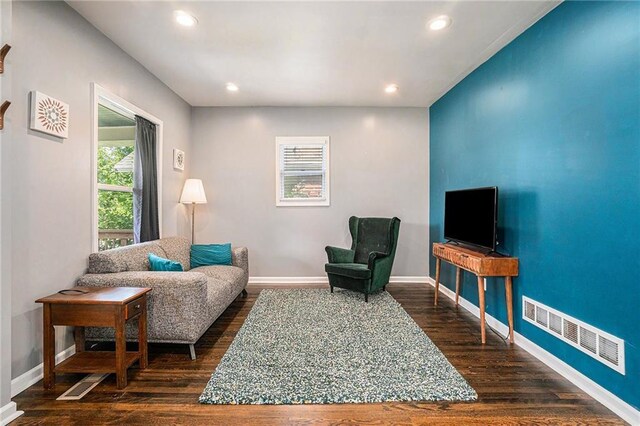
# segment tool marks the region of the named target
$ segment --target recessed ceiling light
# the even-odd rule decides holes
[[[433,19],[428,22],[428,26],[431,30],[436,31],[441,30],[445,28],[450,26],[452,21],[450,17],[446,15],[442,15]]]
[[[398,92],[399,88],[397,84],[390,84],[385,87],[385,92],[390,94]]]
[[[237,92],[239,89],[239,87],[235,84],[231,82],[230,82],[226,84],[226,89],[231,92]]]
[[[181,10],[178,10],[174,12],[174,16],[177,23],[183,26],[190,27],[195,26],[198,22],[196,18],[192,15],[186,12]]]

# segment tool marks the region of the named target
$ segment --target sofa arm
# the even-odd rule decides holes
[[[244,288],[247,285],[249,277],[248,249],[245,247],[234,247],[232,250],[232,265],[239,267],[244,270],[245,274],[244,275]]]
[[[327,254],[329,263],[353,263],[355,256],[355,251],[353,250],[335,247],[330,246],[326,246],[325,250]]]
[[[207,276],[199,272],[169,272],[130,271],[126,272],[99,274],[86,274],[77,280],[77,286],[98,287],[145,287],[153,289],[148,294],[148,335],[150,341],[195,342],[200,336],[204,328],[211,323],[202,324],[208,320]]]

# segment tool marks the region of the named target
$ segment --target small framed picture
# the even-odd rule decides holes
[[[62,138],[68,138],[69,118],[69,105],[56,99],[37,91],[32,91],[30,95],[31,97],[31,110],[30,129],[57,137]]]
[[[185,153],[181,150],[173,148],[173,165],[174,169],[182,171],[184,170]]]

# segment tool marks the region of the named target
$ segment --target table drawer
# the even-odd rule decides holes
[[[51,312],[51,319],[52,325],[112,327],[115,325],[114,314],[117,308],[112,305],[98,305],[76,304],[52,304],[50,308]]]
[[[141,313],[146,304],[146,297],[144,296],[133,301],[128,303],[126,306],[125,319],[129,319],[134,317]]]
[[[459,254],[455,260],[455,264],[469,271],[476,272],[480,271],[481,267],[481,263],[480,259],[463,254]]]

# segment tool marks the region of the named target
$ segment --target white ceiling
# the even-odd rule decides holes
[[[551,1],[419,2],[210,2],[68,1],[70,5],[114,42],[154,74],[192,106],[429,106],[465,76],[558,4]],[[192,28],[182,27],[175,23],[172,12],[177,9],[185,10],[197,17],[199,24]],[[453,20],[451,27],[438,32],[427,30],[427,20],[442,14],[448,14]],[[389,83],[397,83],[401,89],[394,95],[385,94],[383,88]],[[235,82],[241,89],[232,94],[225,89],[226,82]]]

